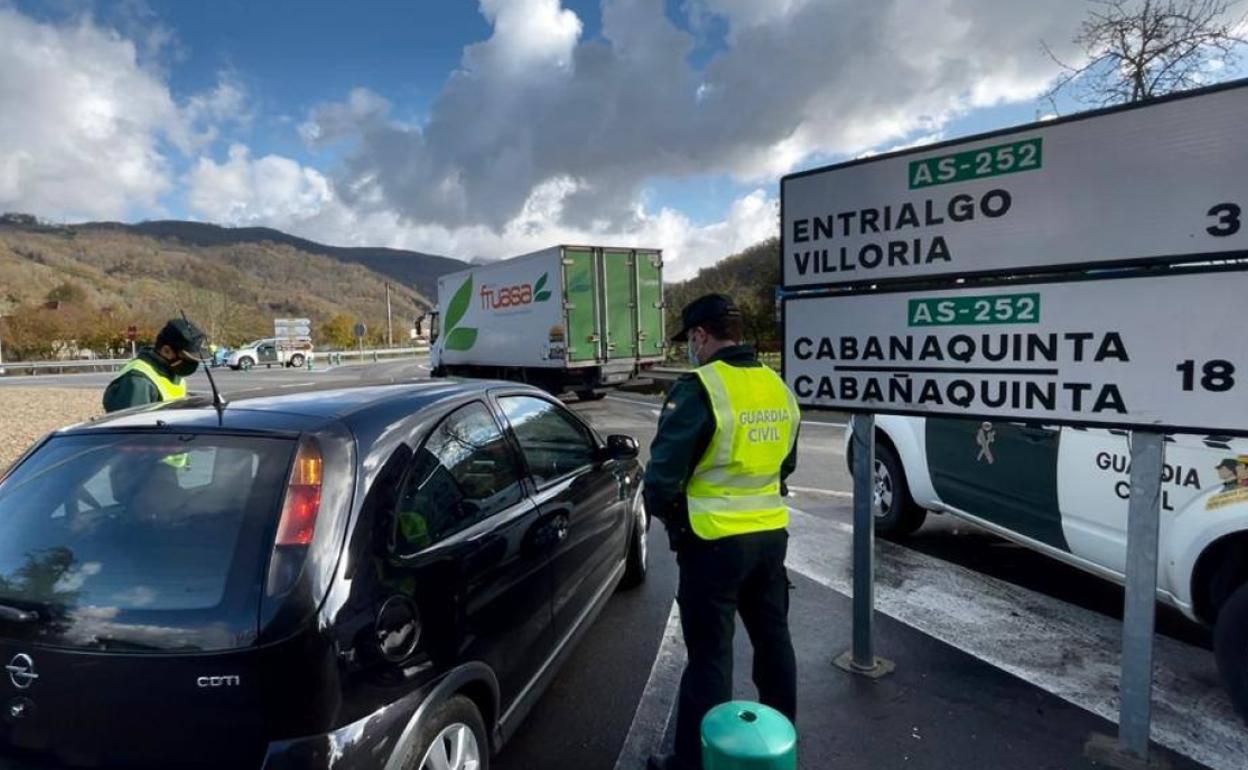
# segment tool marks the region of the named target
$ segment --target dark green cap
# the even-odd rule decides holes
[[[688,338],[688,332],[692,329],[707,322],[726,317],[741,317],[741,312],[732,299],[726,295],[720,294],[709,294],[701,297],[688,304],[682,311],[682,329],[670,339],[675,342],[685,342]]]
[[[167,344],[176,352],[185,352],[197,357],[203,357],[203,346],[206,336],[201,329],[189,321],[181,319],[173,319],[168,321],[158,334],[156,338],[156,348]]]

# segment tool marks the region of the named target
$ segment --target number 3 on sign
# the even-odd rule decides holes
[[[1241,227],[1241,207],[1233,203],[1220,203],[1209,209],[1207,216],[1217,218],[1217,223],[1206,228],[1207,233],[1216,237],[1226,237],[1238,233]]]

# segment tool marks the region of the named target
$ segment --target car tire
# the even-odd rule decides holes
[[[927,511],[916,504],[910,493],[902,464],[896,452],[889,444],[877,440],[876,447],[875,467],[873,473],[873,489],[879,508],[875,521],[876,532],[882,536],[903,537],[919,529],[926,519]]]
[[[289,364],[290,368],[301,368],[304,366],[305,362],[304,356],[300,354],[296,354],[291,357]]]
[[[1216,661],[1224,684],[1234,706],[1241,718],[1248,722],[1248,584],[1243,584],[1235,591],[1219,610],[1214,632],[1214,648]]]
[[[255,366],[255,359],[246,356],[239,359],[237,368],[243,371],[249,371]]]
[[[632,508],[633,520],[628,540],[628,548],[625,559],[625,571],[620,583],[620,588],[625,590],[637,587],[645,581],[648,573],[648,528],[649,520],[642,497],[638,495]]]
[[[485,724],[474,702],[463,695],[456,695],[436,707],[420,727],[401,767],[405,770],[431,770],[437,767],[447,767],[453,770],[488,770],[490,756]],[[433,759],[438,751],[442,753],[440,759],[448,760],[442,764],[436,763]]]

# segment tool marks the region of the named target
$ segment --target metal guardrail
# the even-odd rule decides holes
[[[96,359],[57,361],[11,362],[0,363],[0,376],[39,376],[52,374],[104,372],[114,372],[126,364],[132,359]],[[412,347],[333,351],[314,351],[314,362],[321,365],[351,361],[351,362],[368,363],[408,356],[420,355],[429,352],[429,346],[416,346]]]

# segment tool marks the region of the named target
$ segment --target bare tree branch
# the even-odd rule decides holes
[[[1056,56],[1046,42],[1041,42],[1046,53],[1063,71],[1045,97],[1054,106],[1058,95],[1068,91],[1080,102],[1107,105],[1151,98],[1213,82],[1219,72],[1227,70],[1237,62],[1245,40],[1240,33],[1248,16],[1229,13],[1239,0],[1092,0],[1088,14],[1073,42],[1083,50],[1087,62],[1076,68]]]

